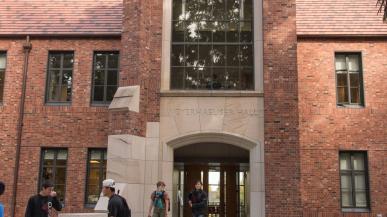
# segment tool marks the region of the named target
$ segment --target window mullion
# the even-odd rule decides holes
[[[350,75],[349,64],[349,57],[347,54],[346,58],[346,62],[347,74],[347,84],[348,96],[348,100],[349,104],[352,104],[351,91]]]
[[[199,70],[200,54],[199,39],[197,39],[196,49],[197,53],[197,64],[195,68],[194,66],[194,70],[196,67],[196,89],[200,89],[198,87],[199,81],[198,83],[199,75]]]
[[[91,167],[90,163],[91,157],[91,153],[89,149],[87,159],[87,171],[86,186],[86,194],[85,201],[86,203],[90,202],[88,200],[89,191],[90,171]]]
[[[353,207],[357,208],[355,207],[357,207],[356,200],[356,195],[355,180],[355,176],[353,172],[351,175],[352,192]]]
[[[364,154],[364,166],[365,164],[364,173],[365,185],[366,193],[365,191],[367,203],[366,204],[369,209],[370,205],[370,188],[369,179],[368,162],[368,155],[366,154]]]
[[[59,85],[58,83],[59,89],[59,95],[57,97],[57,101],[60,101],[60,98],[62,94],[62,86],[63,70],[64,54],[61,54],[60,66],[59,73]]]
[[[96,67],[96,53],[94,53],[93,56],[93,65],[92,80],[92,88],[91,92],[92,96],[91,99],[93,104],[95,97],[95,89],[96,87],[95,83]]]
[[[41,152],[40,170],[39,181],[38,192],[40,192],[42,184],[43,184],[43,176],[44,162],[45,152],[44,154],[44,149],[42,149]]]
[[[56,184],[56,174],[57,162],[58,154],[58,150],[55,150],[54,155],[53,170],[53,180],[52,180],[54,183],[54,187]]]
[[[240,90],[241,90],[241,51],[242,53],[241,49],[241,45],[239,45],[238,48],[238,82],[237,89]],[[241,23],[237,24],[240,25],[240,24]]]
[[[186,25],[187,23],[184,17],[183,25],[183,29],[184,31],[183,35],[184,39],[183,37],[184,47],[184,56],[185,60],[184,60],[183,81],[183,89],[186,89],[186,84],[187,68],[187,57],[186,59],[187,51],[186,38],[187,34],[185,30]],[[184,1],[183,4],[186,4],[185,0],[182,1]]]
[[[100,158],[101,162],[99,166],[99,170],[100,174],[99,175],[98,186],[101,190],[102,187],[101,184],[103,180],[103,164],[104,158],[103,160],[104,151],[101,150],[100,154]]]
[[[107,84],[108,76],[107,78],[108,74],[108,54],[105,54],[105,71],[104,86],[104,91],[103,102],[106,103],[107,99]]]
[[[49,97],[50,95],[51,87],[51,83],[50,83],[52,75],[51,74],[50,58],[51,56],[49,53],[48,58],[48,64],[47,62],[48,66],[47,69],[48,69],[47,73],[46,84],[46,94],[45,92],[46,98],[46,102],[50,101]]]
[[[354,158],[353,154],[350,155],[351,163],[351,179],[352,191],[351,189],[352,194],[351,197],[352,195],[353,204],[352,206],[356,208],[357,207],[356,202],[356,197],[355,180],[354,163]]]

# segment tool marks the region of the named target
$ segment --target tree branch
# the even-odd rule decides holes
[[[386,21],[387,21],[387,0],[377,0],[377,4],[375,5],[379,6],[378,14],[380,13],[384,13],[383,19]]]

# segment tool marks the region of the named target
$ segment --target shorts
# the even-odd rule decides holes
[[[162,209],[154,207],[153,214],[153,216],[151,217],[165,217],[166,211],[165,209]]]

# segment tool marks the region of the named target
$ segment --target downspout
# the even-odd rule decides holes
[[[19,113],[17,125],[17,139],[16,148],[15,167],[14,174],[13,195],[12,200],[11,217],[15,217],[16,209],[16,198],[18,181],[19,171],[20,152],[22,139],[23,124],[24,114],[25,101],[26,89],[27,76],[28,68],[29,55],[32,47],[29,36],[27,36],[25,41],[23,45],[24,56],[23,73],[22,88],[21,99],[19,105]]]

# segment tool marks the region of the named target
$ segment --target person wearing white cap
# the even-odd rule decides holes
[[[108,217],[131,217],[131,211],[125,199],[119,195],[115,193],[115,181],[111,179],[108,179],[103,181],[103,187],[102,191],[103,195],[109,198],[108,209]]]

